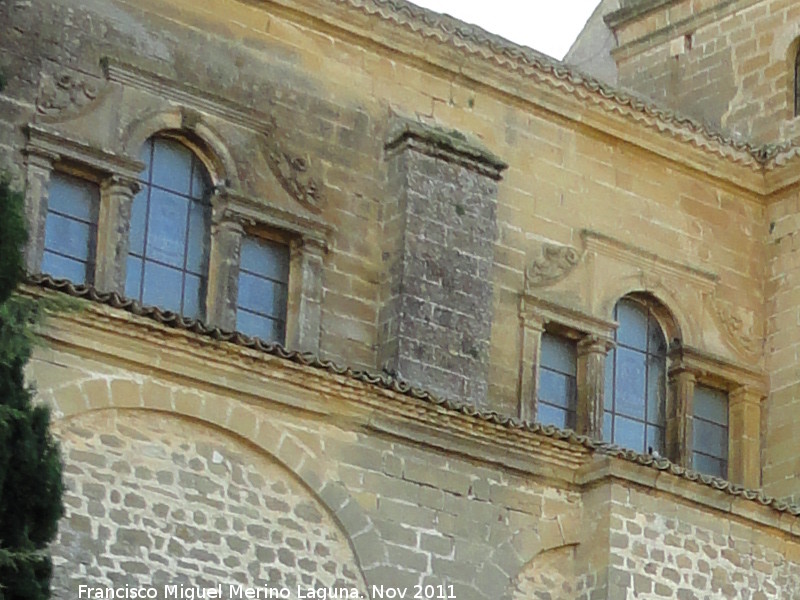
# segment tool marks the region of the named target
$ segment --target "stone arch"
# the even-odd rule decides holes
[[[237,439],[274,461],[296,478],[325,509],[343,533],[351,549],[362,580],[366,585],[370,571],[386,563],[385,551],[373,522],[341,482],[331,480],[323,472],[314,458],[299,440],[284,429],[262,418],[253,407],[222,396],[207,397],[191,390],[166,385],[144,378],[117,378],[113,377],[93,378],[74,382],[43,398],[52,402],[55,417],[53,425],[57,429],[85,415],[118,412],[155,413],[184,420],[222,431],[231,438]]]
[[[177,107],[171,110],[154,110],[129,124],[125,129],[121,137],[122,148],[129,156],[137,156],[140,148],[149,138],[162,132],[170,132],[182,137],[205,165],[211,176],[214,187],[224,185],[233,189],[239,189],[239,176],[236,164],[223,138],[201,113],[181,107]]]
[[[786,95],[786,118],[791,119],[795,117],[795,100],[796,63],[800,49],[800,24],[794,23],[787,23],[784,29],[777,32],[774,41],[770,47],[770,61],[774,64],[780,64],[784,65],[782,72],[785,79],[784,87]]]
[[[698,328],[683,308],[681,303],[678,299],[661,281],[636,275],[621,279],[613,285],[608,286],[599,302],[599,315],[606,320],[612,318],[614,308],[619,300],[626,297],[648,298],[657,310],[657,317],[664,330],[668,343],[676,339],[685,344],[696,345],[700,340]]]

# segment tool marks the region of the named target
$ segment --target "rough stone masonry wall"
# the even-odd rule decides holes
[[[704,7],[695,7],[695,15],[703,16],[703,10],[714,4],[720,5],[711,19],[690,18],[689,0],[665,6],[620,29],[618,35],[620,47],[640,39],[642,46],[629,56],[625,50],[618,57],[619,85],[636,90],[667,106],[706,122],[741,139],[775,143],[798,133],[798,125],[793,114],[794,56],[789,54],[796,51],[797,25],[800,20],[800,6],[792,0],[773,0],[706,3]],[[645,37],[657,31],[659,35],[651,41]]]
[[[488,368],[492,322],[494,244],[497,237],[496,210],[497,180],[504,165],[485,165],[461,155],[461,151],[452,147],[446,133],[415,127],[420,130],[392,141],[389,151],[389,189],[385,227],[394,229],[388,233],[386,260],[389,277],[382,321],[382,351],[384,368],[445,398],[463,400],[483,407],[488,403]]]
[[[364,582],[346,538],[321,504],[282,467],[216,430],[179,419],[161,419],[151,414],[132,411],[91,413],[57,425],[56,432],[65,454],[67,491],[64,497],[67,513],[53,548],[55,575],[53,583],[54,597],[65,600],[77,597],[79,584],[92,587],[157,586],[161,599],[164,584],[204,588],[232,584],[291,588],[346,587],[365,591]]]
[[[715,518],[697,508],[682,503],[676,504],[629,487],[613,486],[610,507],[609,598],[673,598],[681,600],[720,600],[736,598],[795,600],[800,598],[800,571],[796,542],[788,542],[777,535],[758,532],[731,519]]]

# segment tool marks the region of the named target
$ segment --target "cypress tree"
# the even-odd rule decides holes
[[[58,448],[49,431],[50,414],[47,406],[32,403],[33,392],[25,383],[24,368],[31,355],[35,337],[32,329],[40,312],[35,301],[12,293],[24,279],[22,248],[26,239],[22,194],[12,191],[7,180],[0,178],[0,600],[33,599],[37,600],[49,598],[52,566],[47,547],[56,535],[58,522],[63,513],[62,494],[62,467]]]

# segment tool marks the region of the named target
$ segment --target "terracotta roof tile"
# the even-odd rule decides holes
[[[132,314],[154,320],[166,326],[191,332],[217,340],[256,350],[303,365],[323,370],[399,393],[418,400],[507,428],[527,431],[582,446],[596,453],[611,456],[672,474],[772,508],[778,511],[800,516],[800,507],[765,495],[762,491],[746,489],[722,479],[701,474],[674,464],[664,458],[656,458],[629,450],[549,425],[528,422],[492,411],[481,410],[470,404],[442,399],[395,377],[340,365],[332,361],[321,359],[312,354],[288,350],[279,344],[263,341],[238,332],[225,331],[205,324],[201,320],[185,318],[171,311],[164,311],[156,307],[143,306],[139,302],[125,298],[116,293],[101,293],[92,286],[76,285],[66,280],[54,278],[48,275],[33,275],[28,278],[28,284],[48,290],[58,291],[74,297],[124,310]]]

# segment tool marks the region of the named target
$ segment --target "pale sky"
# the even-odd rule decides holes
[[[600,0],[410,0],[415,4],[441,13],[445,13],[467,22],[476,24],[487,30],[519,44],[528,46],[558,59],[562,59]]]

